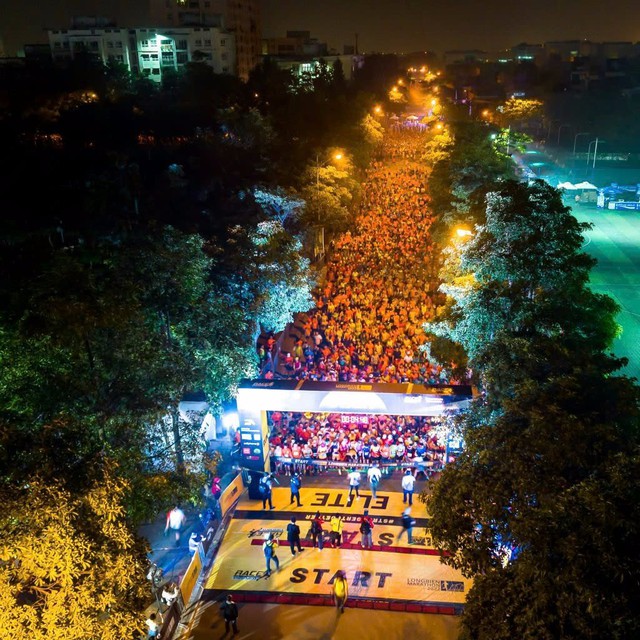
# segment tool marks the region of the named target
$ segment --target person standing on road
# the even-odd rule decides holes
[[[177,547],[179,545],[181,528],[186,522],[186,517],[183,511],[182,511],[177,504],[174,508],[167,513],[166,525],[164,531],[166,535],[170,527],[175,533],[175,543]]]
[[[311,533],[313,546],[315,547],[317,541],[317,546],[320,551],[323,549],[323,520],[319,513],[320,512],[316,512],[311,524],[310,533]]]
[[[228,595],[220,608],[225,622],[225,634],[229,632],[230,626],[233,628],[233,634],[235,635],[239,632],[237,627],[238,609],[236,604],[233,600],[232,595]]]
[[[368,515],[369,511],[365,508],[364,513],[361,519],[360,526],[360,531],[362,535],[361,544],[362,548],[372,548],[372,532],[374,525],[372,518]]]
[[[348,596],[348,585],[345,574],[342,570],[337,572],[333,586],[333,595],[335,604],[340,613],[344,613],[344,609]]]
[[[272,474],[266,474],[261,477],[259,484],[259,492],[262,499],[263,506],[263,510],[266,509],[267,502],[269,503],[269,507],[272,511],[275,508],[272,503],[271,497],[272,495],[272,490],[273,478]]]
[[[412,504],[412,498],[414,490],[415,484],[415,479],[410,469],[407,469],[402,479],[403,499],[403,503],[407,503],[410,507]]]
[[[376,499],[377,495],[377,491],[381,477],[381,472],[379,467],[377,463],[373,463],[371,467],[367,470],[367,476],[370,485],[373,498]]]
[[[351,503],[353,499],[353,493],[355,492],[356,497],[359,499],[360,472],[355,468],[350,471],[348,475],[349,483],[349,487],[348,502]]]
[[[271,560],[275,561],[276,569],[279,572],[279,559],[277,558],[276,551],[278,546],[278,542],[273,533],[270,533],[267,538],[263,544],[263,551],[265,556],[266,564],[266,575],[267,577],[271,575]]]
[[[290,485],[291,496],[290,505],[296,500],[298,506],[303,506],[300,501],[300,493],[301,481],[300,477],[298,473],[294,473],[291,478]]]
[[[298,551],[300,552],[303,550],[301,546],[300,535],[300,529],[296,522],[296,518],[292,517],[290,522],[287,526],[287,537],[290,547],[292,555],[295,555],[295,547],[297,546]]]
[[[331,526],[331,542],[333,547],[340,547],[342,542],[343,521],[339,514],[334,514],[331,518],[330,524]]]
[[[145,622],[147,629],[147,638],[150,639],[154,638],[158,638],[159,628],[159,624],[157,620],[157,614],[153,612]]]
[[[412,530],[415,523],[411,516],[411,509],[407,508],[403,513],[402,518],[402,529],[396,538],[398,542],[405,531],[407,532],[408,544],[413,544],[412,535]]]

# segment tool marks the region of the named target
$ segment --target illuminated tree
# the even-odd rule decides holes
[[[440,130],[436,128],[435,133],[428,141],[425,145],[423,157],[424,162],[432,166],[439,162],[444,161],[449,157],[453,149],[454,141],[449,129],[443,126]]]
[[[367,114],[360,123],[360,127],[362,131],[366,143],[370,145],[377,145],[383,140],[384,129],[380,123],[374,117],[369,114]]]
[[[530,126],[532,123],[541,119],[543,114],[544,103],[538,100],[532,99],[511,98],[498,108],[498,113],[500,113],[500,120],[504,126],[512,126],[516,128]]]
[[[613,319],[617,307],[610,298],[592,293],[586,284],[593,260],[580,250],[585,226],[577,222],[563,204],[558,191],[540,181],[530,187],[521,183],[506,182],[500,191],[489,194],[487,200],[486,223],[476,228],[475,234],[459,246],[461,250],[459,267],[442,273],[449,278],[442,287],[455,303],[448,310],[448,316],[429,327],[435,334],[461,344],[469,357],[471,366],[490,378],[498,371],[494,367],[519,353],[518,340],[530,345],[532,340],[560,343],[574,352],[598,353],[608,347],[618,329]],[[510,389],[523,373],[522,367],[513,367],[512,376],[498,376]]]
[[[125,482],[116,478],[112,471],[107,470],[99,475],[88,489],[75,497],[55,483],[34,478],[20,487],[11,489],[5,484],[1,490],[3,509],[0,518],[0,638],[10,640],[18,638],[67,640],[71,638],[94,638],[98,640],[120,640],[142,632],[140,612],[145,602],[145,551],[127,527],[123,508],[124,494],[130,489]]]
[[[428,529],[436,545],[449,553],[442,560],[474,579],[462,619],[462,639],[634,638],[640,629],[639,603],[640,562],[634,549],[640,538],[640,512],[637,495],[640,484],[640,392],[631,379],[612,375],[625,363],[606,353],[616,331],[614,302],[588,289],[589,270],[594,262],[581,251],[583,227],[562,204],[559,192],[539,181],[532,186],[508,181],[487,197],[486,222],[448,251],[444,288],[451,298],[439,324],[429,326],[437,335],[463,345],[482,390],[469,411],[458,416],[451,427],[462,435],[466,447],[424,497],[431,515]]]

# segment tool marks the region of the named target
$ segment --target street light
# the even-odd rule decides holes
[[[572,128],[572,125],[568,124],[561,124],[558,129],[557,142],[558,147],[560,143],[560,138],[562,129],[565,128]]]
[[[318,221],[320,237],[320,245],[321,247],[320,252],[321,256],[324,256],[325,250],[325,229],[323,225],[321,225],[320,214],[318,210]],[[321,164],[319,151],[316,154],[316,197],[318,197],[320,184],[320,172]],[[343,160],[344,156],[343,152],[338,150],[333,153],[332,158],[335,161],[339,161]]]
[[[574,137],[573,154],[574,158],[576,154],[576,146],[578,137],[586,135],[590,135],[590,132],[578,132]]]
[[[470,237],[474,235],[472,231],[466,228],[462,227],[457,227],[455,230],[455,234],[454,238],[456,237],[461,239]]]
[[[595,169],[597,152],[599,140],[600,139],[596,138],[595,143],[592,169]],[[601,140],[599,141],[603,143],[607,141]]]
[[[587,157],[586,164],[588,165],[590,161],[591,146],[595,144],[594,153],[593,164],[593,168],[595,168],[596,155],[598,146],[598,144],[601,144],[607,142],[597,137],[596,139],[591,141],[589,144]]]

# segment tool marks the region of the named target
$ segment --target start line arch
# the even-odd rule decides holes
[[[326,413],[378,415],[400,415],[437,417],[447,413],[454,413],[467,407],[474,394],[473,387],[465,385],[437,385],[429,386],[414,384],[325,382],[305,380],[245,380],[240,384],[237,397],[240,437],[240,452],[243,466],[254,471],[269,471],[269,427],[266,413],[272,411],[306,413]]]

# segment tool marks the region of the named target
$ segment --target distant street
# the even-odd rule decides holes
[[[588,206],[579,206],[574,208],[574,214],[579,221],[592,223],[595,227],[586,234],[585,250],[599,261],[591,275],[591,286],[595,292],[608,294],[620,305],[621,311],[617,319],[623,329],[622,336],[613,343],[613,350],[616,355],[629,358],[629,366],[623,371],[630,376],[640,377],[640,215],[636,212],[611,211]]]

